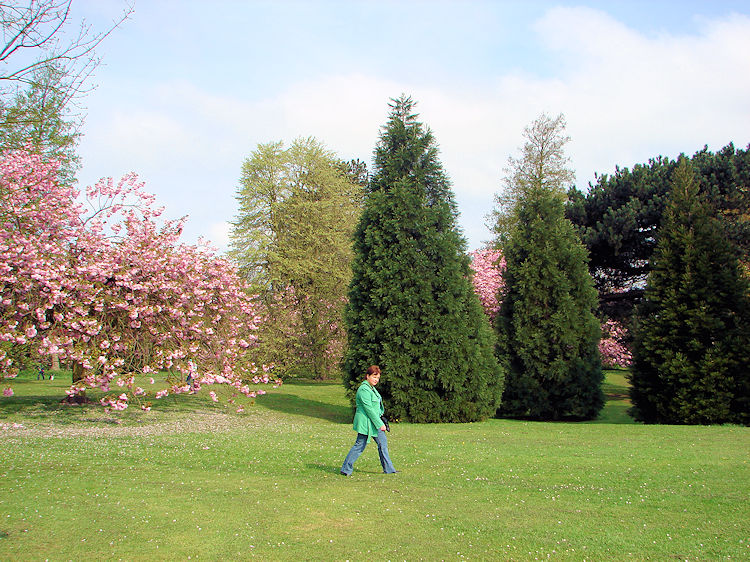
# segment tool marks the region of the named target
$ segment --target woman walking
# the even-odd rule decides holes
[[[358,434],[355,442],[345,459],[340,472],[344,476],[351,475],[354,463],[365,449],[370,437],[374,439],[378,447],[379,457],[384,473],[397,473],[389,457],[386,434],[385,435],[386,426],[381,417],[384,413],[382,398],[375,388],[381,377],[380,369],[376,364],[367,369],[366,379],[360,385],[356,394],[356,410],[353,423],[353,428]]]

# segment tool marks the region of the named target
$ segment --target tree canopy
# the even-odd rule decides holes
[[[631,392],[634,418],[650,423],[681,423],[696,424],[719,423],[750,423],[750,361],[747,352],[750,347],[750,300],[747,280],[741,275],[736,250],[727,238],[725,229],[706,195],[701,193],[692,166],[687,158],[681,158],[673,172],[672,187],[654,252],[644,301],[638,310]]]
[[[83,117],[77,102],[93,87],[89,82],[90,76],[100,63],[95,51],[103,40],[132,13],[132,7],[126,7],[119,19],[102,31],[95,31],[82,19],[72,34],[70,28],[77,26],[72,12],[72,0],[36,0],[31,2],[10,1],[0,4],[0,28],[3,38],[0,44],[0,146],[4,150],[30,149],[57,161],[61,181],[72,183],[78,166],[78,159],[75,152]]]
[[[506,416],[539,419],[590,419],[596,417],[604,403],[601,383],[603,378],[598,349],[601,328],[594,314],[597,302],[593,282],[587,270],[587,254],[571,223],[564,216],[564,183],[572,177],[563,151],[568,138],[564,134],[565,120],[560,116],[554,120],[542,114],[524,133],[526,140],[520,159],[511,159],[511,168],[506,182],[514,194],[509,233],[502,248],[506,262],[500,310],[496,322],[498,337],[497,353],[506,370],[506,383],[499,414]]]
[[[384,374],[378,388],[387,406],[390,418],[418,422],[451,422],[479,420],[494,414],[501,396],[503,377],[493,353],[494,340],[488,320],[472,287],[465,241],[456,227],[457,211],[449,181],[438,158],[438,149],[432,133],[418,121],[412,98],[404,96],[392,101],[389,119],[382,129],[375,153],[373,174],[366,193],[364,209],[355,231],[353,273],[346,314],[348,347],[344,363],[344,382],[351,399],[369,364],[379,364]]]
[[[495,236],[494,245],[501,249],[507,240],[518,218],[515,210],[517,203],[533,190],[542,188],[564,201],[565,191],[573,182],[575,175],[569,167],[569,161],[564,148],[571,138],[561,133],[566,127],[565,117],[561,114],[551,117],[543,113],[533,124],[524,129],[524,137],[528,140],[521,148],[521,157],[509,156],[502,184],[504,189],[495,196],[495,206],[488,217],[490,228]]]
[[[82,204],[76,189],[59,181],[55,163],[25,151],[13,151],[0,154],[0,378],[13,379],[20,368],[14,352],[21,346],[36,359],[55,356],[80,367],[69,393],[73,398],[90,388],[116,392],[101,399],[105,406],[124,410],[132,400],[148,410],[148,399],[223,386],[232,387],[232,392],[253,395],[249,382],[269,382],[269,374],[253,363],[251,351],[259,316],[232,264],[209,250],[179,243],[182,221],[156,222],[161,213],[134,174],[117,181],[103,180],[85,190]],[[169,387],[154,395],[145,390],[158,370],[170,370]],[[10,385],[4,393],[13,394]]]
[[[574,188],[569,191],[569,203],[566,209],[567,216],[576,224],[591,257],[589,268],[599,291],[603,312],[609,317],[629,319],[634,305],[641,299],[645,282],[651,267],[650,262],[672,184],[671,180],[678,162],[659,156],[644,164],[637,164],[632,169],[618,168],[614,175],[600,175],[586,194]],[[742,261],[747,264],[750,247],[750,164],[750,149],[740,150],[730,144],[715,154],[705,148],[695,153],[691,159],[700,190],[717,209],[727,235],[740,251]]]
[[[362,188],[358,183],[367,172],[360,162],[342,163],[317,140],[309,138],[296,140],[286,149],[281,142],[260,145],[243,164],[241,182],[237,195],[239,209],[231,231],[232,255],[265,308],[265,321],[259,332],[259,352],[282,371],[289,372],[301,367],[308,369],[318,378],[326,378],[339,364],[345,339],[341,316],[351,275],[352,244],[351,236],[361,209]]]

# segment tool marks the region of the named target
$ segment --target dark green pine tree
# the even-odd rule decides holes
[[[494,336],[472,287],[465,240],[457,228],[457,211],[449,181],[442,169],[433,135],[417,119],[412,98],[403,96],[391,104],[391,114],[381,133],[375,155],[373,172],[366,196],[364,209],[354,235],[353,273],[346,316],[348,347],[344,362],[344,383],[351,399],[369,364],[378,364],[384,372],[378,388],[384,399],[389,418],[414,422],[460,422],[480,420],[493,415],[501,398],[503,376],[493,352]]]
[[[631,384],[632,414],[638,420],[650,423],[701,424],[730,422],[748,425],[750,421],[750,308],[747,280],[741,275],[736,250],[729,241],[711,206],[699,192],[699,186],[689,161],[683,156],[674,173],[672,190],[654,254],[644,302],[638,310]]]
[[[530,191],[519,201],[516,210],[518,220],[505,247],[506,271],[504,276],[505,286],[501,308],[496,324],[498,331],[498,355],[506,367],[506,385],[499,414],[503,416],[550,420],[569,419],[594,419],[604,405],[601,384],[603,377],[598,349],[600,326],[594,314],[597,304],[597,296],[587,266],[587,254],[572,225],[565,217],[563,201],[551,191],[544,188]]]
[[[597,306],[597,294],[587,267],[588,255],[572,224],[564,215],[565,185],[573,179],[573,173],[568,168],[564,148],[569,139],[564,133],[565,121],[562,115],[552,119],[543,113],[525,132],[526,142],[518,159],[510,157],[506,188],[506,215],[503,224],[510,225],[503,249],[506,262],[501,308],[496,323],[498,334],[497,354],[506,371],[505,389],[498,415],[503,416],[551,420],[596,418],[605,400],[600,386],[603,379],[598,347],[601,334],[599,324],[594,314]]]

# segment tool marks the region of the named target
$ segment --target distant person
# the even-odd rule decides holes
[[[345,459],[340,471],[342,475],[347,476],[351,475],[354,463],[365,449],[370,438],[374,439],[377,445],[380,461],[385,474],[397,473],[389,457],[386,434],[385,435],[386,425],[383,418],[384,410],[382,398],[376,388],[381,376],[380,368],[374,364],[367,369],[366,379],[360,385],[356,394],[356,410],[353,423],[353,428],[358,434],[355,442]]]
[[[45,367],[42,365],[40,365],[38,370],[37,379],[38,380],[39,380],[41,376],[41,380],[44,380],[45,378]]]

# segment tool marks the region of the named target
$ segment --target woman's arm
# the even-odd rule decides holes
[[[358,391],[362,408],[364,412],[374,425],[374,426],[380,430],[384,430],[385,427],[380,416],[380,400],[375,392],[363,385]]]

